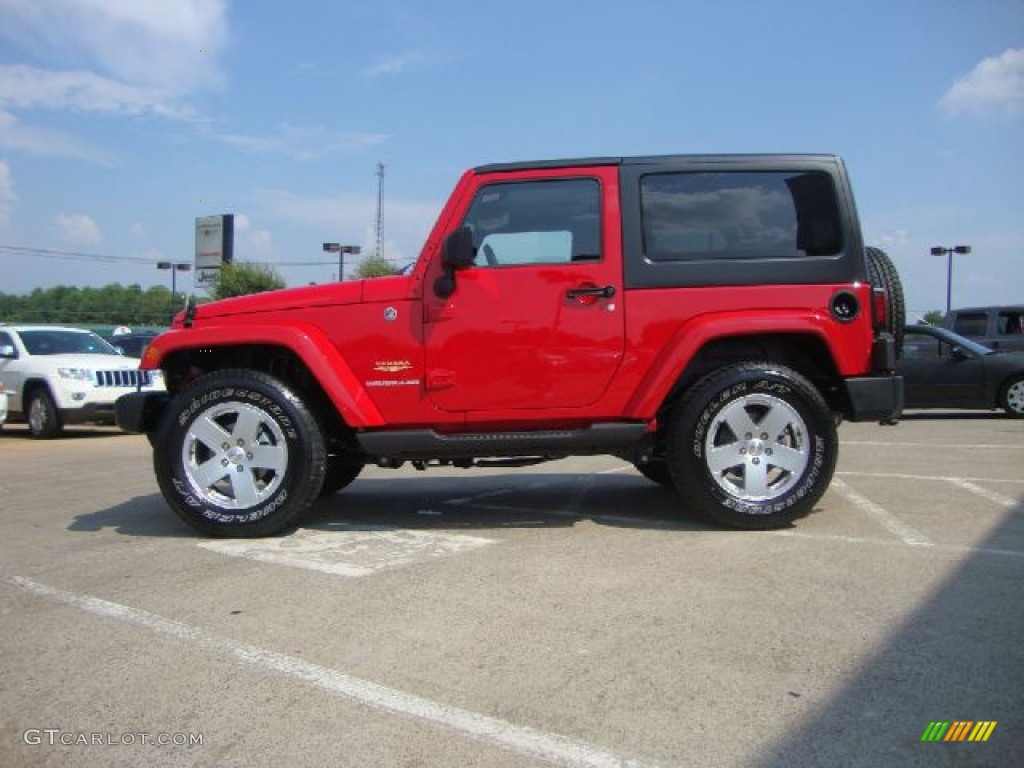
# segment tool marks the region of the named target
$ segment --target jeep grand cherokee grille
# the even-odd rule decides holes
[[[108,370],[108,371],[96,371],[96,385],[99,387],[126,387],[149,386],[152,381],[150,371],[130,370]]]

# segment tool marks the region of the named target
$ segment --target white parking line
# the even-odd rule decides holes
[[[900,538],[907,544],[913,546],[933,546],[934,542],[917,530],[901,521],[886,510],[851,488],[842,479],[834,478],[831,486],[856,506],[879,522],[884,528]]]
[[[780,537],[822,541],[835,541],[847,544],[864,544],[903,548],[907,547],[905,543],[889,539],[878,539],[832,534],[823,534],[789,530],[778,530],[769,533]],[[927,547],[913,546],[914,551],[941,552],[972,555],[978,554],[1016,558],[1024,558],[1024,552],[1020,551],[989,548],[981,548],[962,545],[940,544],[934,544]]]
[[[873,472],[849,471],[836,471],[835,476],[881,478],[914,480],[931,481],[935,482],[949,480],[949,476],[928,476],[916,474]],[[1000,483],[1024,485],[1024,479],[995,478],[963,477],[957,479],[971,482]]]
[[[1024,507],[1024,502],[1015,500],[1012,498],[991,490],[983,488],[963,478],[951,477],[943,478],[948,482],[954,485],[1009,509],[1019,506]]]
[[[456,554],[495,543],[493,539],[467,535],[376,526],[355,526],[335,525],[328,531],[301,529],[290,535],[276,538],[207,540],[196,543],[200,547],[220,554],[355,578],[369,575],[381,570],[396,568]]]
[[[458,731],[478,741],[494,745],[518,754],[573,768],[609,768],[627,766],[642,768],[647,764],[620,756],[584,742],[526,727],[396,690],[293,657],[212,635],[199,628],[131,607],[54,588],[24,577],[2,577],[4,582],[31,594],[65,604],[89,613],[144,628],[152,632],[182,641],[200,650],[221,652],[243,663],[268,671],[278,672],[334,695],[350,699],[374,708],[420,719]]]
[[[873,441],[848,441],[844,440],[840,443],[845,446],[890,447],[898,447],[925,448],[929,449],[942,448],[955,449],[959,450],[966,449],[1014,449],[1018,447],[1014,444],[950,444],[903,442]]]

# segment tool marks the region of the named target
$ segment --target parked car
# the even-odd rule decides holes
[[[985,345],[996,351],[1024,351],[1024,304],[1014,306],[998,306],[965,308],[950,311],[943,319],[942,327]]]
[[[65,423],[113,422],[115,401],[119,396],[137,391],[160,391],[164,389],[162,375],[138,370],[139,360],[124,356],[95,333],[81,329],[51,326],[0,325],[0,383],[8,392],[8,409],[11,419],[27,420],[32,436],[39,438],[52,438],[60,434]]]
[[[149,344],[159,333],[154,331],[140,331],[112,335],[106,339],[114,347],[127,357],[134,358],[141,358],[146,348]]]
[[[897,372],[904,377],[905,408],[931,408],[1002,409],[1011,417],[1024,418],[1024,353],[999,352],[946,329],[930,326],[906,326],[902,357],[897,363]]]

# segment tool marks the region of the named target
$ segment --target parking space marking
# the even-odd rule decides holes
[[[932,449],[936,448],[963,449],[1004,449],[1017,447],[1012,444],[953,444],[931,443],[903,442],[875,441],[849,441],[843,440],[840,445],[847,446],[888,447],[898,447],[925,448]]]
[[[1015,500],[1000,493],[983,488],[965,479],[954,477],[946,477],[945,481],[995,503],[996,504],[1011,509],[1018,506],[1024,507],[1024,502]]]
[[[850,487],[842,479],[834,478],[831,486],[857,507],[872,517],[891,533],[895,535],[911,546],[935,546],[932,541],[922,533],[901,521],[886,510]]]
[[[910,549],[920,552],[946,552],[967,555],[981,554],[1001,557],[1024,558],[1024,551],[1010,550],[949,544],[931,544],[927,546],[915,545],[908,545],[904,542],[891,539],[879,539],[832,534],[824,534],[790,530],[780,530],[768,532],[773,535],[786,538],[796,538],[804,540],[835,541],[847,544],[867,544]]]
[[[450,556],[495,543],[495,540],[476,536],[378,526],[353,526],[332,524],[330,531],[301,529],[290,535],[277,538],[255,539],[222,539],[196,542],[199,547],[224,555],[251,559],[263,562],[318,571],[340,576],[356,578],[369,575],[385,569],[392,569],[443,557]]]
[[[183,642],[199,650],[220,652],[240,662],[267,671],[277,672],[336,696],[343,697],[380,710],[412,717],[457,731],[475,740],[493,745],[521,755],[572,768],[612,768],[618,766],[644,767],[648,764],[621,756],[584,742],[437,702],[362,679],[294,657],[213,635],[199,628],[128,606],[55,588],[24,577],[6,575],[4,582],[28,593],[73,607],[82,611],[142,628]]]

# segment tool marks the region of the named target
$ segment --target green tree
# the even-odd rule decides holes
[[[398,272],[383,258],[375,255],[372,255],[363,260],[358,266],[355,272],[356,276],[360,278],[373,278],[393,275]]]
[[[285,283],[281,276],[271,267],[261,264],[256,264],[245,262],[232,262],[223,264],[219,270],[212,292],[213,299],[221,299],[280,289],[285,287]]]
[[[944,315],[943,311],[937,310],[932,310],[924,314],[923,319],[925,323],[936,326],[941,325]]]

